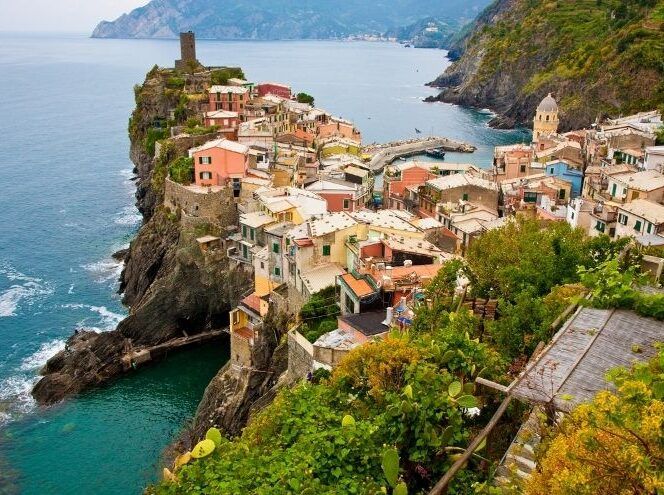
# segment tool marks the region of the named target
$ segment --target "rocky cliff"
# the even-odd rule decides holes
[[[473,24],[452,43],[452,53],[457,60],[431,85],[441,88],[440,96],[431,99],[479,108],[490,108],[500,115],[491,124],[497,127],[508,127],[531,124],[536,106],[547,93],[554,93],[561,109],[561,129],[566,130],[588,126],[598,117],[652,109],[664,104],[664,0],[560,0],[553,2],[545,0],[497,0],[483,12]]]
[[[342,38],[354,34],[383,33],[389,29],[408,25],[431,16],[457,23],[474,18],[490,0],[392,0],[388,2],[372,0],[238,0],[231,2],[220,0],[152,0],[151,2],[111,22],[103,21],[94,30],[93,37],[108,38],[175,38],[180,31],[194,30],[200,38],[215,39],[329,39]]]
[[[231,267],[223,251],[203,254],[194,239],[204,234],[221,234],[221,223],[199,222],[192,225],[181,222],[178,213],[169,211],[162,204],[167,161],[184,152],[176,146],[162,146],[162,153],[155,157],[155,141],[167,135],[162,130],[174,108],[190,104],[182,92],[168,87],[173,85],[173,75],[154,68],[148,75],[144,84],[136,88],[136,108],[130,122],[131,154],[137,176],[137,204],[144,216],[145,222],[125,256],[125,268],[120,279],[125,302],[131,307],[129,316],[119,324],[116,330],[106,333],[78,331],[69,339],[66,349],[49,360],[43,371],[44,377],[34,386],[33,395],[41,404],[50,404],[111,379],[123,371],[122,356],[129,350],[155,345],[186,335],[194,335],[206,330],[224,328],[228,323],[228,311],[237,304],[239,296],[251,286],[251,275]],[[237,214],[234,203],[226,204],[224,226],[234,222]]]

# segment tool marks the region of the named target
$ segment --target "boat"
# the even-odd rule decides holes
[[[444,159],[446,153],[445,152],[442,148],[430,148],[425,150],[426,155],[433,158]]]

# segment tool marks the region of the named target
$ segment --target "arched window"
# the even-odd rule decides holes
[[[547,123],[550,119],[550,117],[548,114],[546,117],[546,118]]]
[[[540,113],[539,117],[539,121],[542,121],[542,116]]]

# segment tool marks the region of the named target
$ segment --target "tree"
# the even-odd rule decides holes
[[[194,174],[194,167],[193,158],[183,157],[179,157],[169,165],[169,175],[172,180],[183,185],[188,185],[193,182]]]
[[[301,92],[297,94],[296,98],[299,103],[305,103],[313,106],[314,104],[314,97],[306,93],[302,92]]]
[[[598,493],[617,494],[659,494],[664,492],[664,350],[660,348],[659,355],[650,362],[636,365],[631,371],[617,370],[609,374],[617,389],[616,393],[600,392],[591,403],[579,406],[563,421],[558,432],[546,446],[546,450],[539,462],[540,466],[527,483],[525,495],[589,495]]]
[[[245,75],[241,68],[235,67],[227,67],[222,69],[216,70],[211,73],[211,83],[214,85],[226,85],[231,78],[244,79]]]

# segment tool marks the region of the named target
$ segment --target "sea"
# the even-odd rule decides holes
[[[180,49],[175,40],[99,40],[80,34],[0,34],[0,312],[0,494],[139,494],[146,485],[158,479],[164,450],[190,420],[208,382],[229,357],[226,344],[176,353],[163,362],[143,369],[50,408],[38,408],[29,393],[47,359],[63,348],[66,339],[77,327],[109,332],[128,314],[117,292],[121,266],[110,255],[129,244],[142,222],[135,205],[127,126],[133,106],[133,88],[153,65],[171,66]],[[445,160],[490,167],[495,145],[528,141],[530,136],[526,130],[501,131],[488,128],[491,112],[421,101],[436,91],[425,86],[449,65],[445,51],[407,48],[391,43],[324,41],[227,42],[198,41],[198,58],[207,65],[241,66],[251,81],[281,81],[316,97],[316,105],[357,124],[366,143],[406,139],[432,134],[468,141],[479,148],[471,155],[449,153]]]

